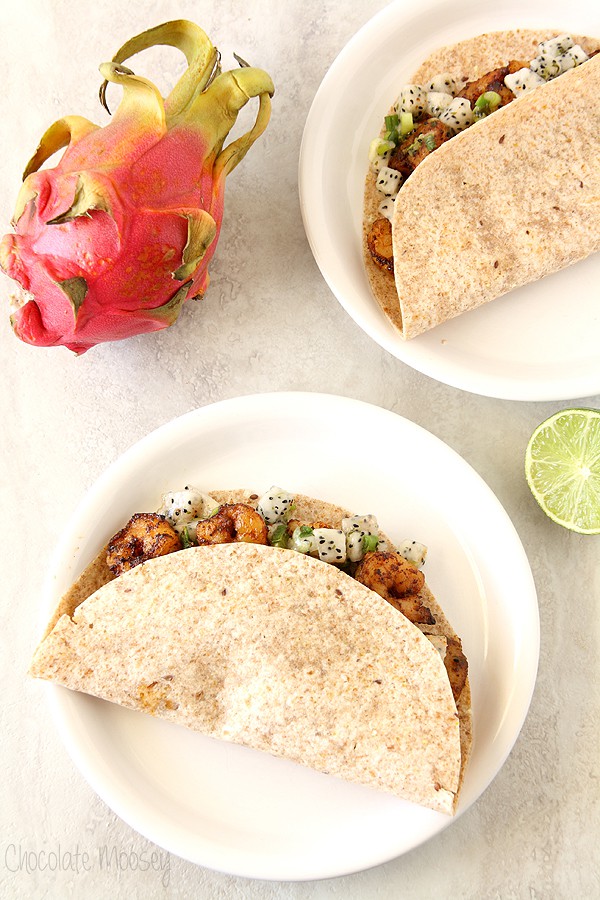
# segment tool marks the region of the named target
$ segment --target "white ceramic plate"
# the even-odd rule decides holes
[[[47,612],[103,544],[136,511],[156,509],[163,492],[190,483],[204,489],[247,487],[260,492],[274,484],[338,503],[360,513],[375,512],[383,529],[397,542],[412,535],[428,544],[427,580],[462,639],[470,665],[474,718],[474,747],[460,800],[459,815],[475,801],[500,769],[520,730],[530,702],[538,663],[539,627],[535,589],[524,550],[507,515],[485,483],[454,451],[420,427],[388,411],[349,399],[308,393],[275,393],[229,400],[194,411],[160,428],[130,449],[105,472],[81,503],[67,529],[49,581]],[[204,866],[247,877],[282,880],[316,879],[360,870],[398,856],[443,830],[453,819],[367,788],[348,784],[258,752],[211,740],[181,728],[91,697],[46,684],[64,742],[86,779],[107,804],[137,831],[173,853]]]
[[[442,325],[408,342],[404,342],[374,301],[362,263],[362,206],[369,142],[379,133],[382,117],[423,59],[435,48],[488,31],[524,27],[547,27],[593,35],[600,35],[600,7],[593,2],[565,4],[562,0],[531,0],[527,4],[514,0],[493,4],[472,0],[445,2],[401,0],[385,8],[359,31],[335,60],[319,88],[307,120],[301,149],[299,175],[302,215],[313,254],[331,290],[356,323],[381,346],[412,367],[447,384],[487,396],[525,400],[557,400],[589,396],[600,392],[600,254]]]

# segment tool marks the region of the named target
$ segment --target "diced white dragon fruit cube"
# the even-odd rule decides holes
[[[574,41],[571,35],[566,33],[540,43],[538,46],[538,55],[549,58],[555,58],[561,56],[574,46]]]
[[[165,518],[179,534],[195,520],[209,515],[218,507],[218,503],[210,496],[191,486],[185,486],[184,490],[167,492],[163,495],[161,505],[157,512]]]
[[[346,547],[346,536],[341,529],[322,528],[314,529],[315,545],[320,559],[328,563],[343,564],[347,560]]]
[[[581,64],[590,58],[580,45],[574,45],[571,49],[567,50],[558,60],[561,66],[561,70],[563,71]]]
[[[453,97],[458,91],[458,81],[451,73],[442,73],[435,76],[429,83],[426,88],[428,92],[450,93]]]
[[[530,62],[530,69],[547,81],[580,64],[588,60],[588,55],[580,45],[574,45],[562,54],[553,57],[540,55]]]
[[[438,118],[454,132],[462,131],[474,122],[474,115],[469,100],[465,98],[454,98],[447,108],[441,114]]]
[[[364,557],[365,553],[364,540],[365,536],[369,536],[377,538],[379,529],[376,517],[371,514],[366,515],[357,515],[350,517],[346,517],[342,519],[342,529],[346,535],[346,546],[348,559],[352,562],[358,562]]]
[[[516,72],[508,75],[504,78],[504,85],[517,96],[532,90],[545,83],[545,79],[529,68],[523,67]]]
[[[550,80],[560,74],[562,70],[559,59],[540,56],[530,61],[529,69],[546,81]]]
[[[378,205],[378,213],[382,216],[387,219],[391,222],[393,218],[395,203],[395,197],[387,197]]]
[[[291,494],[276,486],[272,486],[259,500],[257,506],[257,510],[264,519],[267,525],[272,525],[285,520],[292,507],[295,497]]]
[[[376,517],[370,513],[366,515],[357,515],[350,517],[343,517],[341,524],[342,529],[345,533],[349,533],[355,530],[361,530],[365,533],[369,533],[376,534],[378,531],[378,525]]]
[[[429,91],[427,94],[427,101],[426,110],[428,114],[435,117],[439,117],[444,110],[450,105],[453,99],[453,95],[450,93]]]
[[[400,188],[402,180],[402,176],[400,172],[387,166],[383,166],[379,171],[376,183],[377,190],[388,197],[396,196]]]
[[[420,115],[426,110],[427,96],[427,92],[422,86],[414,84],[408,84],[402,88],[394,106],[395,111],[399,114],[404,113],[410,113],[415,117]]]
[[[349,532],[346,536],[346,547],[348,560],[352,562],[360,562],[364,557],[367,549],[375,550],[379,540],[378,535],[361,530],[356,530]],[[367,540],[372,540],[372,546],[365,546]]]
[[[407,539],[398,546],[398,551],[403,558],[420,568],[422,567],[425,561],[427,553],[427,547],[423,544],[417,541]]]
[[[352,562],[358,562],[364,557],[363,540],[365,532],[357,529],[346,534],[346,547],[348,560]]]

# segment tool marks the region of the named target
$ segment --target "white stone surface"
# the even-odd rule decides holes
[[[4,688],[0,734],[3,775],[0,790],[0,896],[15,898],[188,897],[266,900],[310,898],[599,898],[599,863],[600,539],[568,534],[545,518],[529,494],[523,475],[523,454],[530,433],[540,420],[565,404],[504,402],[470,395],[428,379],[388,355],[359,330],[331,295],[312,257],[301,222],[297,189],[297,161],[303,125],[316,89],[333,59],[357,29],[384,5],[383,0],[291,0],[277,5],[270,0],[148,0],[138,4],[111,0],[22,0],[2,4],[0,221],[6,231],[24,166],[45,127],[60,115],[75,112],[99,121],[97,68],[127,37],[168,18],[190,17],[207,30],[227,58],[233,50],[272,73],[277,89],[269,131],[230,179],[226,219],[209,290],[201,306],[189,304],[175,329],[96,349],[77,360],[65,350],[39,350],[21,344],[11,334],[6,306],[11,285],[2,277],[0,332],[3,376],[0,387],[3,509],[1,671]],[[95,853],[102,845],[149,855],[155,848],[115,816],[91,790],[70,761],[26,669],[40,628],[40,591],[62,524],[103,469],[146,432],[186,411],[227,397],[275,389],[323,390],[368,401],[405,415],[446,441],[483,476],[508,511],[528,551],[539,593],[542,639],[539,677],[530,713],[516,747],[499,775],[473,808],[436,839],[405,856],[371,871],[330,881],[299,884],[255,882],[205,870],[172,856],[161,871],[28,871],[17,862],[12,847],[37,855],[42,850]],[[167,50],[153,56],[168,85],[178,58]],[[270,352],[275,339],[285,353]],[[585,401],[600,407],[600,396]]]

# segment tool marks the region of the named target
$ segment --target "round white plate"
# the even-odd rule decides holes
[[[430,546],[425,575],[462,640],[470,665],[474,718],[474,746],[459,804],[459,815],[475,801],[500,769],[522,726],[534,687],[539,652],[539,620],[534,585],[524,550],[506,513],[485,483],[454,451],[422,428],[388,411],[353,400],[321,394],[277,393],[232,399],[194,411],[158,429],[130,449],[101,476],[76,511],[58,551],[48,589],[48,611],[113,533],[135,512],[156,509],[163,492],[190,483],[204,490],[242,486],[261,492],[274,484],[341,504],[361,513],[375,512],[383,529],[396,541],[413,536]],[[398,856],[444,829],[453,819],[370,789],[350,784],[252,750],[211,740],[178,726],[69,690],[47,684],[65,745],[90,785],[121,818],[161,847],[203,866],[247,877],[282,880],[316,879],[358,871]]]
[[[299,172],[301,207],[306,231],[315,258],[332,292],[357,324],[384,349],[414,368],[447,384],[483,395],[517,400],[555,400],[589,396],[600,392],[600,255],[595,255],[570,268],[522,288],[405,343],[380,310],[371,293],[362,260],[362,206],[369,143],[379,132],[383,116],[424,58],[435,48],[488,31],[541,27],[594,35],[600,35],[600,8],[595,2],[566,4],[561,0],[536,0],[488,4],[475,0],[409,2],[401,0],[382,10],[357,33],[335,60],[320,86],[307,119],[301,148]]]

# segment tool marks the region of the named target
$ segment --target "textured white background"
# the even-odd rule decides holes
[[[109,58],[129,36],[168,18],[189,17],[206,29],[227,59],[233,50],[272,73],[277,89],[270,128],[228,183],[226,218],[207,296],[201,305],[189,304],[173,330],[95,349],[78,360],[65,350],[38,350],[23,345],[11,335],[7,311],[10,282],[2,278],[0,334],[3,373],[0,388],[3,511],[1,628],[3,701],[0,733],[3,774],[0,790],[0,895],[4,897],[125,897],[278,898],[536,898],[599,897],[599,663],[600,539],[568,534],[545,519],[528,492],[522,473],[523,450],[536,423],[564,404],[503,402],[466,394],[421,376],[380,349],[359,330],[331,295],[314,263],[302,228],[297,191],[297,162],[303,126],[315,91],[333,59],[356,30],[385,4],[380,0],[361,0],[344,4],[330,0],[247,0],[121,3],[116,0],[22,0],[2,4],[0,221],[6,230],[24,166],[46,125],[66,113],[78,113],[104,123],[96,98],[99,62]],[[149,856],[155,848],[125,825],[95,796],[73,766],[57,736],[38,687],[25,674],[40,626],[40,590],[62,524],[103,469],[144,434],[179,414],[222,398],[274,389],[326,391],[370,401],[408,417],[449,443],[485,478],[511,516],[528,552],[539,592],[542,633],[540,672],[531,711],[514,751],[491,787],[459,821],[430,843],[373,871],[321,883],[283,884],[250,881],[208,871],[171,856],[162,872],[104,871],[95,863],[89,872],[29,872],[19,867],[11,851],[86,851],[93,859],[104,845]],[[174,50],[149,55],[148,69],[165,90],[182,67]],[[600,396],[585,402],[600,407]]]

